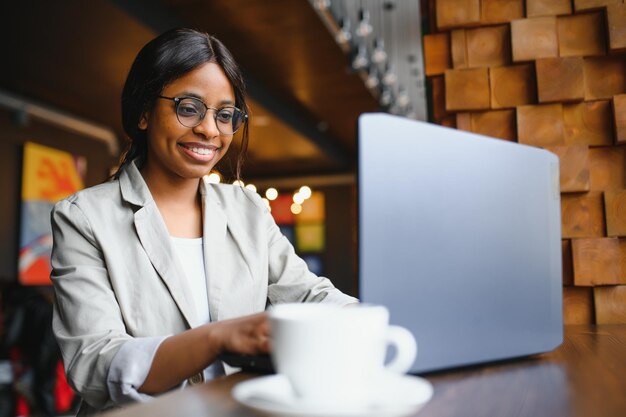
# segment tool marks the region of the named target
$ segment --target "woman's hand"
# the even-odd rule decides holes
[[[150,370],[143,384],[139,389],[140,392],[152,394],[163,392],[187,378],[200,372],[210,364],[215,361],[220,353],[228,351],[243,354],[255,354],[268,353],[270,349],[269,340],[269,322],[266,312],[238,318],[210,323],[166,338],[159,347],[156,353]]]
[[[271,349],[269,340],[270,330],[268,317],[265,312],[234,319],[219,321],[210,324],[211,330],[209,334],[210,340],[210,345],[217,346],[220,352],[231,352],[243,354],[255,354],[268,353]]]

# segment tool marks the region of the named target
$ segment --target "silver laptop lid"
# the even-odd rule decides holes
[[[562,342],[562,296],[559,173],[558,157],[540,149],[385,114],[364,114],[359,119],[359,294],[362,301],[386,305],[390,310],[392,323],[408,327],[414,334],[419,344],[419,354],[412,371],[420,372],[515,357],[552,350]]]

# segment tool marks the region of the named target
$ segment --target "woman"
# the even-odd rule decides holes
[[[51,275],[56,295],[53,327],[62,352],[68,380],[84,400],[78,415],[84,415],[133,400],[140,400],[175,387],[211,378],[225,372],[216,357],[223,351],[251,354],[268,352],[268,321],[263,311],[267,304],[287,302],[330,302],[343,305],[358,302],[334,288],[328,279],[311,274],[276,225],[258,195],[238,186],[208,184],[203,178],[227,152],[236,131],[242,130],[242,153],[247,146],[247,109],[242,75],[228,50],[215,38],[192,30],[178,29],[162,34],[142,48],[131,68],[122,95],[123,126],[132,143],[113,181],[82,191],[56,204],[52,214],[54,243]]]

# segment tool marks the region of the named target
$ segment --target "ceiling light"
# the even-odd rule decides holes
[[[410,101],[410,98],[408,94],[406,89],[403,87],[399,87],[398,94],[396,101],[397,105],[403,108],[405,108],[409,105]]]
[[[397,80],[397,76],[394,71],[393,65],[388,65],[385,73],[382,80],[383,84],[387,86],[391,86],[395,84]]]
[[[307,186],[301,186],[299,190],[299,194],[301,195],[306,199],[310,198],[312,194],[311,188]]]
[[[348,64],[359,76],[372,97],[378,100],[380,110],[413,117],[419,120],[425,118],[425,91],[422,57],[422,47],[420,38],[422,19],[420,15],[420,7],[409,1],[383,0],[376,1],[332,0],[327,10],[319,10],[327,3],[319,0],[307,0],[325,23],[348,60]],[[403,91],[399,89],[399,85],[404,87]],[[383,86],[387,88],[383,95]]]
[[[290,208],[292,213],[296,215],[301,213],[302,211],[302,207],[300,204],[294,203],[293,203]]]
[[[325,10],[329,8],[331,4],[331,1],[329,0],[315,0],[315,7],[319,10]]]
[[[346,44],[351,41],[352,36],[350,30],[350,22],[348,18],[340,18],[340,25],[341,29],[337,33],[335,38],[337,43],[342,44]]]
[[[268,200],[275,200],[278,196],[278,191],[274,188],[270,188],[266,190],[265,195]]]
[[[299,205],[303,203],[305,199],[303,195],[302,195],[298,192],[297,192],[293,195],[293,199],[294,203],[299,204]]]
[[[374,50],[372,51],[371,58],[372,62],[376,64],[383,64],[387,59],[387,54],[384,48],[384,40],[381,38],[377,38],[374,42]]]
[[[373,30],[372,26],[369,20],[369,13],[366,9],[361,9],[359,13],[359,18],[360,16],[359,22],[355,31],[355,33],[358,37],[365,38],[371,34]]]
[[[376,66],[371,66],[369,72],[368,71],[368,76],[365,81],[365,84],[367,88],[372,89],[377,88],[380,83],[379,78],[379,74],[378,70]]]
[[[210,183],[217,184],[221,182],[221,176],[216,172],[211,172],[207,177],[207,181]]]
[[[393,99],[393,95],[391,90],[388,86],[384,86],[382,92],[380,96],[380,102],[381,106],[386,107],[390,105],[392,103]]]
[[[366,68],[369,64],[369,59],[367,55],[367,47],[363,44],[358,45],[358,50],[352,62],[352,66],[354,70],[361,70]]]

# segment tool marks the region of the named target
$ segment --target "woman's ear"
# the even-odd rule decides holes
[[[141,130],[146,130],[148,126],[148,117],[147,113],[143,113],[138,124],[138,128]]]

